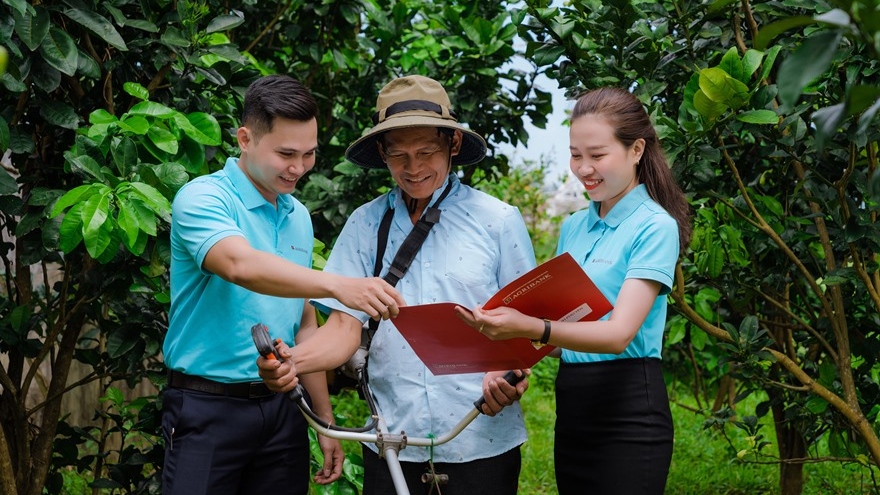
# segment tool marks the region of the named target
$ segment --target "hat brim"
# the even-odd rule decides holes
[[[485,158],[487,150],[487,145],[483,137],[476,133],[451,120],[440,119],[435,116],[410,115],[389,119],[375,126],[348,147],[345,153],[346,159],[359,166],[367,168],[385,168],[386,165],[379,154],[376,142],[379,135],[390,130],[397,129],[419,127],[435,127],[462,131],[462,143],[458,154],[452,157],[452,165],[459,166],[465,166],[477,163]]]

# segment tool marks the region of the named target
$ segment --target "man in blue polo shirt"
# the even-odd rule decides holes
[[[535,257],[525,223],[518,209],[460,182],[453,167],[473,165],[485,158],[487,146],[483,137],[459,123],[445,89],[435,80],[419,75],[396,78],[379,91],[373,127],[347,149],[345,158],[364,168],[387,168],[397,187],[356,209],[339,235],[324,271],[359,277],[372,275],[376,266],[378,227],[387,213],[392,215],[382,265],[387,270],[408,234],[432,205],[442,213],[397,285],[408,304],[426,304],[445,301],[469,305],[483,303],[503,286],[535,267]],[[446,495],[516,495],[521,464],[520,447],[527,437],[519,399],[527,388],[527,379],[513,386],[501,379],[502,372],[433,376],[395,327],[393,318],[378,325],[369,350],[369,380],[389,432],[405,432],[416,437],[447,433],[473,406],[473,399],[484,396],[483,414],[448,443],[430,448],[409,447],[398,452],[401,466],[410,493],[442,493]],[[393,475],[373,444],[363,447],[365,473],[363,495],[384,495],[395,492]],[[261,375],[273,389],[288,390],[286,365],[260,359]],[[370,315],[349,309],[344,302],[329,296],[312,302],[333,314],[346,313],[366,322]],[[442,488],[425,484],[447,479]]]
[[[314,165],[317,145],[317,105],[309,90],[288,76],[267,76],[253,82],[245,95],[242,125],[237,131],[240,158],[229,158],[223,170],[193,180],[178,191],[172,206],[171,305],[169,327],[162,351],[169,371],[168,386],[163,393],[163,432],[166,443],[163,483],[163,494],[240,494],[271,493],[284,485],[286,494],[308,493],[309,455],[306,424],[298,409],[282,394],[273,394],[259,378],[250,328],[261,321],[273,336],[297,348],[296,371],[313,403],[314,410],[329,422],[332,418],[324,371],[340,365],[356,350],[362,323],[343,312],[336,313],[320,331],[334,346],[306,337],[318,327],[313,310],[303,311],[305,298],[332,297],[377,319],[395,316],[403,300],[395,289],[379,278],[351,278],[311,270],[313,227],[307,210],[292,194],[297,183]],[[326,462],[315,478],[318,483],[330,483],[340,476],[343,456],[338,440],[320,439]]]

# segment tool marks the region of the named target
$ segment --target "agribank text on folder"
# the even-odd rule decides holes
[[[462,321],[454,312],[455,302],[402,307],[398,316],[391,320],[420,358],[434,375],[439,375],[529,368],[555,348],[548,345],[536,349],[529,339],[521,338],[493,341]],[[483,305],[487,310],[501,306],[512,307],[527,315],[558,321],[597,321],[611,310],[612,306],[569,253],[563,253],[540,265],[505,286]]]

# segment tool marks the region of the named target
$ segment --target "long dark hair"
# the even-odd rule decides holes
[[[645,185],[651,198],[666,210],[677,221],[679,232],[680,252],[684,252],[688,245],[692,229],[691,218],[691,209],[680,187],[674,178],[652,123],[644,107],[636,97],[627,91],[619,88],[605,87],[589,91],[579,97],[572,111],[571,122],[585,115],[601,115],[614,128],[615,136],[624,146],[629,147],[639,138],[645,140],[645,150],[636,169],[638,182]]]

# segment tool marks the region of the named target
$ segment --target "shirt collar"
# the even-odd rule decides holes
[[[239,158],[235,157],[229,157],[226,162],[224,167],[224,171],[241,198],[244,205],[250,210],[254,209],[266,204],[269,204],[256,187],[238,165]],[[292,196],[288,194],[281,194],[276,198],[277,208],[279,212],[293,210],[295,205]]]
[[[588,206],[588,219],[587,226],[591,229],[597,222],[602,221],[611,227],[617,227],[620,223],[634,212],[641,204],[651,199],[644,184],[639,184],[618,201],[604,219],[599,217],[599,203],[591,201]]]

